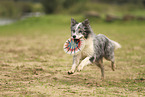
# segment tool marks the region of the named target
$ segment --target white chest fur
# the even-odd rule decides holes
[[[89,37],[91,38],[89,38],[86,40],[85,41],[85,46],[83,50],[81,52],[82,57],[91,56],[94,54],[94,47],[93,42],[93,38]]]

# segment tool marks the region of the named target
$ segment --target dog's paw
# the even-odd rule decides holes
[[[112,68],[113,71],[115,71],[115,68]]]
[[[68,72],[69,75],[74,73],[75,72],[71,70],[69,71]]]
[[[79,66],[77,69],[78,72],[82,70],[83,69]]]
[[[104,77],[101,77],[101,80],[104,81]]]

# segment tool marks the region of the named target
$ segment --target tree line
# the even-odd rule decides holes
[[[102,3],[115,4],[119,5],[128,3],[141,5],[145,6],[145,0],[4,0],[7,1],[12,1],[17,2],[21,1],[24,2],[39,2],[43,5],[45,13],[55,13],[55,12],[60,10],[61,9],[67,9],[78,3],[91,2],[98,3]],[[0,1],[4,1],[2,0],[0,0]]]

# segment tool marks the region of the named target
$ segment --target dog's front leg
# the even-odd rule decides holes
[[[74,73],[76,68],[79,63],[81,56],[81,54],[77,54],[79,55],[74,55],[73,58],[73,64],[71,70],[68,71],[68,74],[73,74]]]
[[[86,57],[80,64],[77,69],[79,71],[80,71],[84,68],[83,67],[89,64],[92,64],[91,60],[90,62],[90,57]]]

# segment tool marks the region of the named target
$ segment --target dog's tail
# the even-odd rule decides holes
[[[115,45],[115,49],[121,48],[121,45],[118,43],[112,40],[110,41]]]

